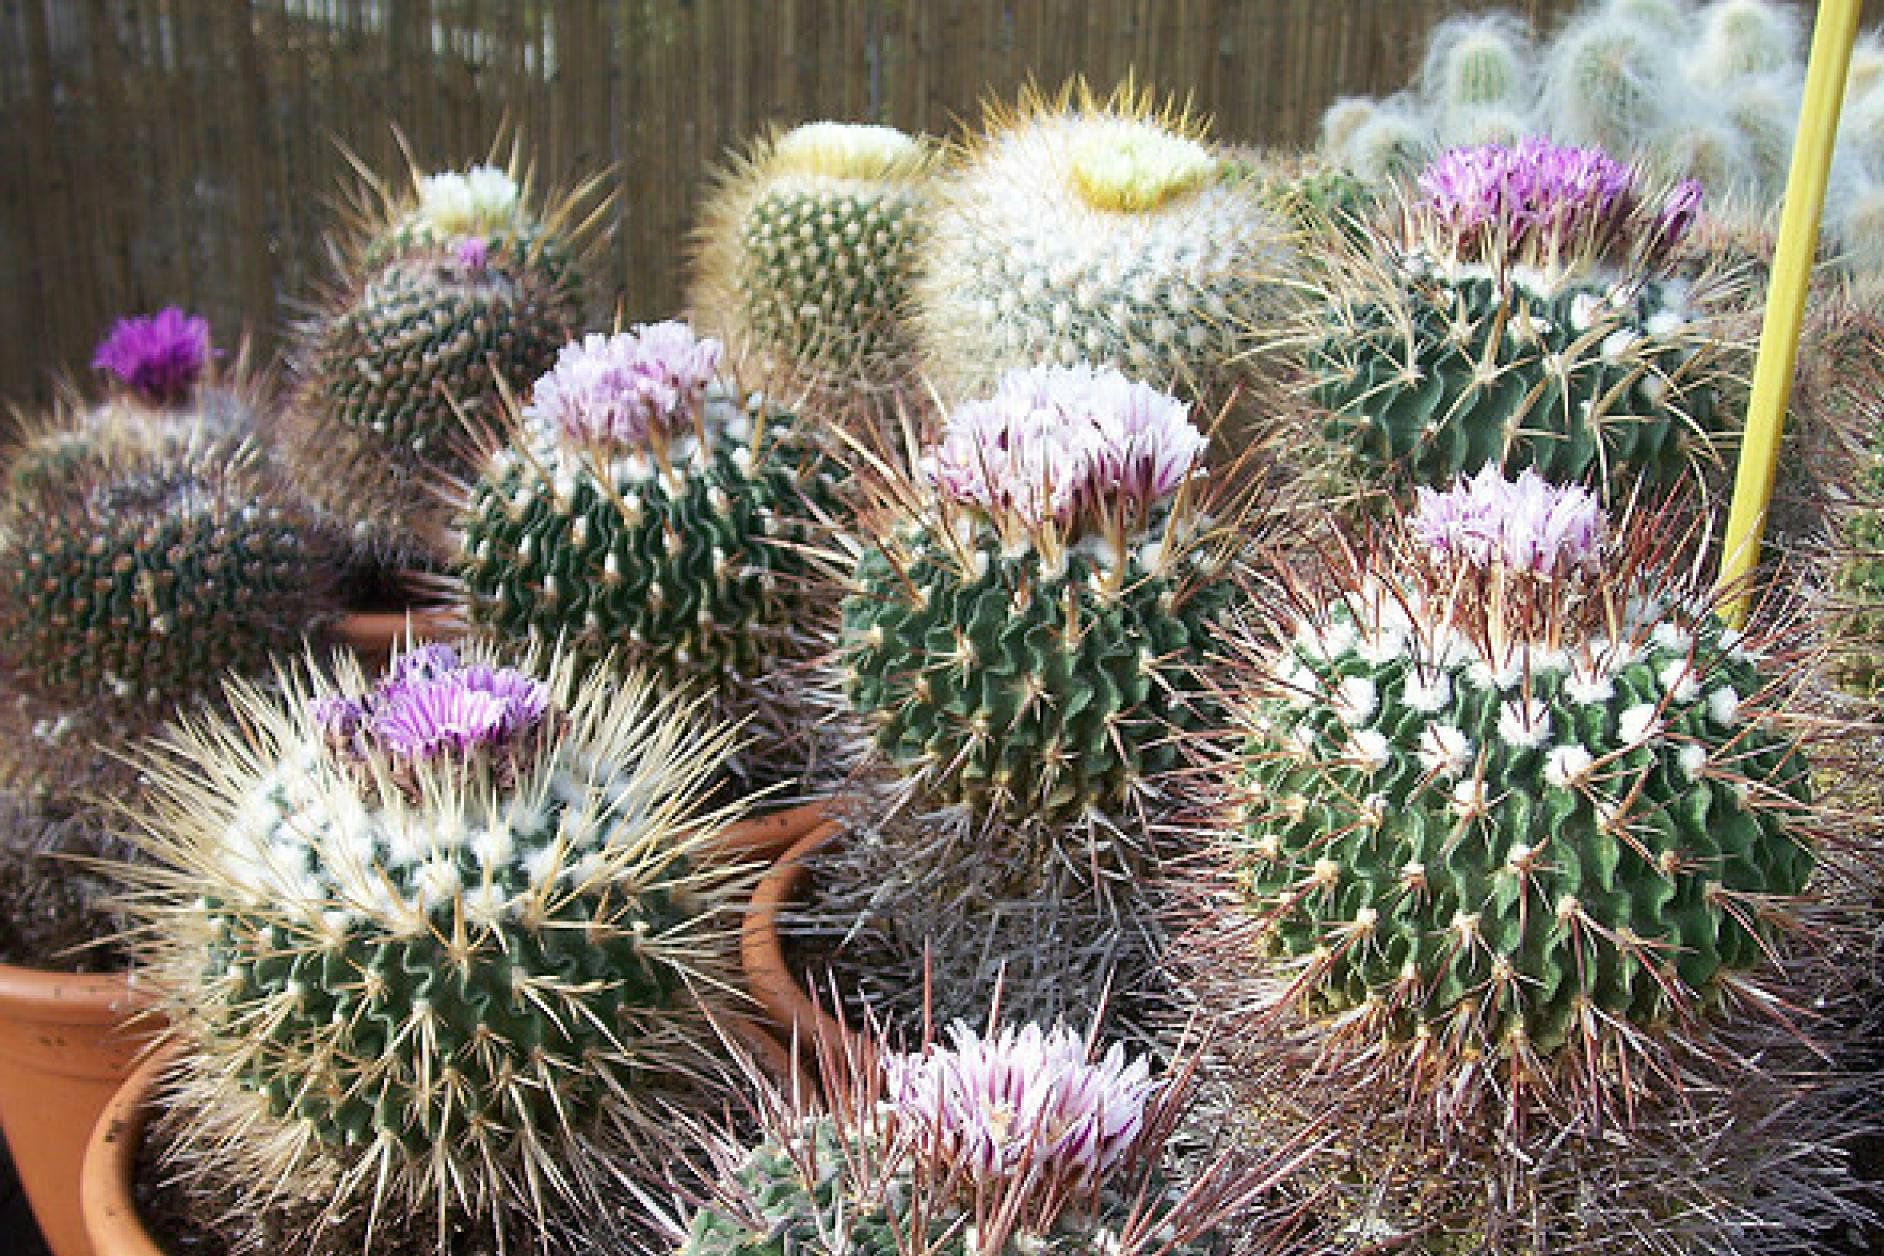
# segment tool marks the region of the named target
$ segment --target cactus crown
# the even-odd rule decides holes
[[[768,164],[775,173],[809,175],[862,180],[889,179],[920,173],[929,163],[930,156],[924,144],[894,127],[825,121],[800,125],[782,135],[772,144]]]
[[[1490,1096],[1503,1094],[1516,1121],[1532,1099],[1625,1114],[1673,1044],[1702,1031],[1707,1013],[1745,1014],[1762,1006],[1760,979],[1815,862],[1809,781],[1797,736],[1782,725],[1776,687],[1742,639],[1716,622],[1640,520],[1605,539],[1594,500],[1581,488],[1553,489],[1529,474],[1511,484],[1490,469],[1444,494],[1426,493],[1405,531],[1329,579],[1327,595],[1304,597],[1302,631],[1258,668],[1263,678],[1230,702],[1249,739],[1233,757],[1230,851],[1258,946],[1282,959],[1270,999],[1314,1017],[1343,1018],[1326,1049],[1339,1059],[1379,1050],[1379,1064],[1434,1083],[1442,1115],[1467,1125]]]
[[[944,1044],[932,1043],[917,1053],[889,1053],[878,1063],[850,1058],[849,1084],[817,1099],[765,1103],[763,1139],[748,1150],[723,1140],[713,1149],[718,1168],[707,1205],[694,1216],[680,1251],[685,1256],[750,1256],[781,1251],[880,1256],[927,1250],[942,1256],[1011,1256],[1042,1250],[1079,1254],[1206,1251],[1217,1226],[1251,1202],[1256,1175],[1220,1159],[1182,1189],[1166,1184],[1165,1146],[1191,1096],[1190,1075],[1182,1061],[1165,1078],[1153,1078],[1146,1058],[1131,1058],[1116,1044],[1095,1060],[1090,1037],[1033,1024],[981,1034],[957,1021]]]
[[[1534,136],[1512,147],[1496,144],[1446,150],[1426,166],[1417,177],[1417,195],[1408,202],[1403,217],[1406,243],[1448,267],[1488,263],[1500,271],[1539,276],[1544,290],[1555,291],[1566,277],[1585,278],[1598,269],[1618,268],[1637,276],[1661,271],[1700,213],[1701,186],[1691,179],[1678,184],[1657,204],[1651,204],[1636,173],[1595,148],[1562,145]]]
[[[116,320],[110,333],[98,344],[91,364],[115,378],[124,390],[150,405],[161,406],[183,402],[197,387],[214,358],[207,320],[188,316],[178,307],[167,307],[154,315]]]
[[[1142,118],[1107,118],[1080,139],[1072,151],[1069,169],[1073,184],[1088,204],[1097,209],[1133,212],[1152,210],[1195,190],[1218,173],[1221,163],[1199,141]]]
[[[503,1218],[589,1198],[661,1111],[711,1099],[708,1012],[730,986],[737,937],[729,916],[748,879],[710,853],[714,823],[691,818],[731,734],[699,727],[691,713],[635,678],[619,689],[558,660],[544,679],[432,645],[407,650],[370,691],[347,664],[338,683],[290,676],[283,698],[243,685],[231,690],[237,721],[192,724],[150,757],[156,796],[139,840],[160,866],[130,869],[144,953],[182,1046],[173,1075],[181,1159],[220,1159],[251,1206],[304,1198],[329,1208]]]

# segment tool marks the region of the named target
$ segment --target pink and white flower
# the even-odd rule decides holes
[[[1603,513],[1596,499],[1586,488],[1553,486],[1528,468],[1515,481],[1507,480],[1496,466],[1488,463],[1474,479],[1460,479],[1452,489],[1442,492],[1420,487],[1411,526],[1412,534],[1439,562],[1459,561],[1480,569],[1494,566],[1551,578],[1594,564],[1603,538]]]
[[[719,340],[698,338],[687,324],[672,321],[638,326],[625,333],[590,335],[564,346],[553,369],[536,382],[525,416],[554,425],[568,440],[634,448],[687,428],[719,366],[723,349]]]

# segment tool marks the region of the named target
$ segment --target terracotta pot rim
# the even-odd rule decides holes
[[[812,1055],[841,1054],[853,1037],[840,1018],[809,997],[786,962],[777,925],[778,913],[798,898],[809,875],[808,858],[840,835],[844,826],[833,816],[799,838],[780,856],[755,889],[741,927],[741,959],[749,992],[768,1020],[789,1044],[795,1037],[800,1052],[811,1051],[813,1038],[821,1039],[825,1049]]]
[[[72,973],[0,963],[0,1007],[17,1009],[44,1008],[48,1018],[64,1024],[94,1026],[126,1021],[137,1013],[148,1009],[148,1001],[137,987],[132,970],[104,973]]]
[[[79,1200],[85,1235],[97,1256],[165,1256],[145,1226],[135,1200],[134,1175],[136,1160],[150,1116],[158,1077],[171,1060],[171,1052],[161,1048],[150,1053],[127,1078],[102,1111],[87,1143],[80,1171]]]

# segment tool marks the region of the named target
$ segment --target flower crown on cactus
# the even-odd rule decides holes
[[[1043,1250],[1076,1254],[1214,1251],[1234,1225],[1237,1236],[1267,1233],[1260,1198],[1284,1178],[1299,1145],[1257,1164],[1221,1158],[1193,1165],[1187,1181],[1175,1181],[1170,1139],[1194,1096],[1194,1054],[1187,1040],[1163,1077],[1115,1043],[1095,1060],[1092,1037],[1032,1023],[983,1033],[956,1021],[945,1044],[928,1043],[918,1052],[872,1054],[853,1042],[840,1053],[819,1041],[823,1094],[787,1098],[769,1089],[760,1095],[761,1142],[748,1148],[722,1135],[710,1144],[714,1165],[707,1202],[694,1215],[679,1249],[683,1256],[752,1256],[776,1250],[881,1256],[925,1250],[943,1256],[982,1256]]]
[[[703,814],[702,799],[733,736],[635,676],[624,683],[555,659],[544,678],[436,644],[409,648],[370,689],[348,663],[338,679],[285,677],[283,695],[233,685],[234,720],[191,723],[144,759],[155,793],[136,838],[155,865],[124,868],[146,970],[174,1026],[175,1154],[191,1181],[213,1166],[240,1195],[239,1218],[278,1202],[331,1218],[360,1207],[379,1222],[436,1215],[440,1250],[452,1245],[453,1217],[487,1219],[499,1233],[567,1206],[592,1207],[624,1162],[651,1149],[654,1125],[677,1110],[718,1102],[715,1030],[736,970],[736,909],[752,878],[712,848],[726,813]]]
[[[153,315],[119,319],[95,350],[92,366],[113,376],[126,391],[153,406],[167,406],[183,401],[196,389],[214,359],[208,322],[200,317],[187,316],[179,307],[167,307]]]
[[[593,333],[564,347],[551,371],[535,383],[524,417],[549,425],[570,445],[594,447],[610,452],[647,450],[665,464],[667,441],[676,434],[701,432],[703,402],[720,366],[724,348],[717,339],[697,337],[685,323],[670,321],[636,326],[628,332],[605,336]]]
[[[1673,567],[1667,527],[1635,516],[1610,533],[1586,489],[1550,487],[1528,472],[1512,483],[1490,469],[1444,493],[1423,492],[1415,514],[1300,593],[1301,631],[1281,648],[1255,648],[1254,674],[1223,697],[1246,739],[1224,761],[1229,855],[1250,937],[1272,959],[1263,997],[1270,1017],[1297,1017],[1327,1057],[1418,1082],[1447,1120],[1467,1129],[1493,1094],[1520,1123],[1534,1098],[1616,1119],[1657,1095],[1670,1053],[1706,1036],[1708,1019],[1770,1013],[1765,986],[1822,849],[1834,843],[1814,805],[1799,734],[1768,663],[1710,614],[1707,596]]]
[[[1594,267],[1618,263],[1637,275],[1663,271],[1700,213],[1701,187],[1695,180],[1680,181],[1655,204],[1647,193],[1640,173],[1596,148],[1562,145],[1541,137],[1528,137],[1511,146],[1493,144],[1449,149],[1432,160],[1416,177],[1417,193],[1404,208],[1406,241],[1445,265],[1488,264],[1502,270],[1519,267],[1553,287],[1557,276],[1586,274]]]

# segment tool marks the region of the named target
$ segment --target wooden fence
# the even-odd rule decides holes
[[[1190,94],[1223,138],[1279,145],[1311,138],[1323,106],[1341,94],[1381,94],[1407,81],[1430,24],[1445,13],[1486,6],[1426,0],[403,0],[0,0],[0,398],[43,396],[53,370],[79,371],[111,316],[177,303],[210,316],[225,342],[244,325],[270,351],[287,317],[328,275],[320,241],[345,170],[337,139],[383,170],[399,166],[389,124],[397,123],[429,166],[480,157],[506,118],[534,143],[540,174],[553,182],[612,166],[622,187],[604,278],[630,319],[669,314],[682,301],[687,234],[708,172],[726,151],[765,126],[830,116],[944,133],[1031,78],[1050,86],[1075,73],[1108,86],[1129,71],[1159,90]],[[1505,5],[1547,25],[1573,0],[1522,0]],[[1878,20],[1884,0],[1867,0],[1867,18]]]

